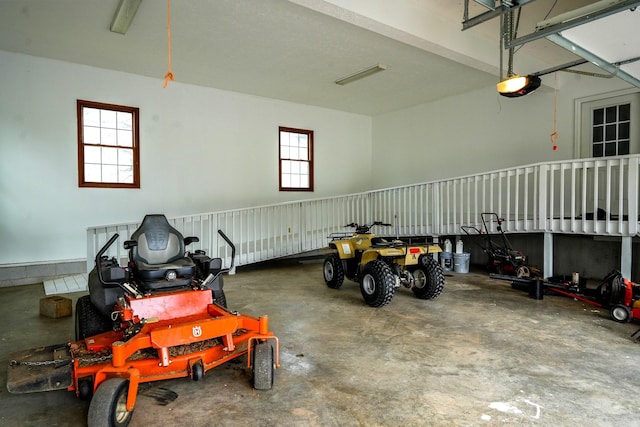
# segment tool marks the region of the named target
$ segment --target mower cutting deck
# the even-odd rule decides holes
[[[12,355],[8,373],[7,389],[12,393],[25,393],[66,389],[75,392],[78,397],[91,400],[88,415],[88,426],[126,426],[132,418],[139,383],[185,377],[198,381],[212,368],[246,354],[254,389],[268,390],[273,386],[275,368],[279,366],[279,341],[269,329],[267,316],[257,318],[228,310],[222,289],[222,275],[231,269],[221,269],[221,260],[208,258],[201,250],[194,255],[184,253],[184,245],[193,242],[195,238],[183,239],[179,232],[169,225],[163,215],[148,215],[135,235],[138,239],[125,242],[125,248],[130,250],[130,262],[126,268],[119,268],[114,261],[102,256],[119,235],[114,235],[96,256],[96,267],[90,276],[100,283],[90,283],[91,302],[79,299],[76,311],[76,341],[17,352]],[[220,231],[218,233],[232,246],[232,261],[236,249],[229,239]]]

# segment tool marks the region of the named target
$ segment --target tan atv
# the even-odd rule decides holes
[[[372,226],[388,226],[392,225],[377,221],[369,225],[360,225],[352,223],[344,227],[355,227],[355,234],[340,233],[332,235],[328,246],[334,251],[325,258],[323,269],[323,276],[328,287],[336,289],[341,287],[345,277],[360,283],[360,289],[365,302],[372,307],[381,307],[387,305],[392,299],[396,290],[401,285],[412,290],[416,297],[422,299],[434,299],[440,295],[444,287],[443,270],[431,254],[443,251],[438,245],[414,245],[398,239],[389,240],[370,233]]]

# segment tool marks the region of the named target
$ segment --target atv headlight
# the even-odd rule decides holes
[[[175,270],[168,270],[165,275],[165,279],[168,281],[172,281],[176,280],[177,276],[177,274]]]

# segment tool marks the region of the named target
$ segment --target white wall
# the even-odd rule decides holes
[[[398,185],[423,182],[466,175],[509,167],[554,160],[566,160],[574,157],[574,105],[577,98],[619,90],[630,86],[618,79],[605,79],[565,73],[558,73],[558,83],[556,117],[558,137],[557,141],[558,151],[553,151],[550,136],[554,128],[554,90],[544,87],[521,98],[506,98],[498,95],[494,86],[470,93],[378,116],[373,120],[373,167],[375,171],[372,182],[373,188],[385,188]],[[554,86],[554,75],[543,76],[547,85]]]
[[[370,190],[372,122],[370,117],[171,82],[166,90],[162,88],[163,72],[155,79],[0,51],[0,265],[4,264],[81,259],[86,256],[85,228],[89,226],[141,220],[145,213],[157,212],[172,216],[199,213]],[[140,107],[141,185],[140,190],[79,188],[77,182],[77,134],[76,99]],[[278,188],[278,129],[280,125],[315,130],[315,193],[279,193]]]

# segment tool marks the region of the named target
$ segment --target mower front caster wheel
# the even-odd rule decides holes
[[[203,379],[204,375],[204,369],[202,361],[196,361],[191,367],[191,376],[192,380],[197,381],[199,381]]]
[[[90,403],[88,414],[88,427],[124,427],[128,425],[133,415],[133,411],[127,411],[126,406],[129,383],[128,379],[120,378],[110,378],[101,383],[98,387]]]
[[[631,319],[631,313],[630,309],[626,306],[621,304],[617,304],[612,307],[610,312],[611,318],[617,322],[624,323],[628,323]]]
[[[252,383],[254,388],[258,390],[268,390],[272,388],[274,380],[275,368],[274,349],[272,344],[267,341],[256,343],[252,350]]]

